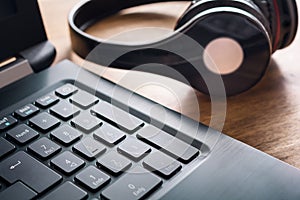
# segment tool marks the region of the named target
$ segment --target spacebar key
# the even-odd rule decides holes
[[[142,168],[141,167],[137,167],[131,172],[129,172],[103,191],[101,194],[102,197],[106,199],[123,200],[134,200],[143,199],[151,193],[161,185],[162,181],[161,179]]]
[[[11,184],[17,181],[21,181],[29,187],[36,191],[37,193],[41,193],[53,186],[60,181],[62,177],[51,169],[46,166],[23,151],[21,151],[4,160],[0,164],[0,176],[5,180]]]

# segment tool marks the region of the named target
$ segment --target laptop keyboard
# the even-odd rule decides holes
[[[149,124],[121,109],[89,93],[70,84],[66,84],[30,103],[19,108],[10,115],[0,118],[0,174],[1,180],[0,191],[0,199],[79,199],[95,198],[102,199],[142,199],[158,190],[164,182],[173,178],[201,153],[198,149],[171,135]]]

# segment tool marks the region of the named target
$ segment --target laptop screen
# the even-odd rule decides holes
[[[0,62],[5,60],[11,57],[17,56],[18,53],[47,39],[40,14],[38,5],[37,0],[0,0],[0,29],[1,27],[0,36]]]
[[[1,19],[6,18],[10,16],[15,15],[17,11],[16,9],[16,5],[15,3],[17,2],[10,0],[2,0],[2,3],[0,7],[0,17]]]

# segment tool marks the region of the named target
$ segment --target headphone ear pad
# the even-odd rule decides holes
[[[274,50],[280,49],[285,47],[289,45],[294,39],[297,31],[298,23],[298,15],[297,6],[295,0],[267,0],[268,6],[264,9],[265,11],[265,15],[267,15],[269,20],[270,26],[272,30],[274,46],[275,46]]]

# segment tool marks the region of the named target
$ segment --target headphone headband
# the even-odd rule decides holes
[[[178,72],[189,81],[190,85],[202,92],[208,93],[207,82],[203,79],[213,80],[221,76],[224,83],[227,95],[231,95],[239,93],[248,89],[257,83],[261,78],[265,72],[270,59],[270,55],[275,51],[278,41],[283,42],[279,47],[284,47],[293,39],[296,32],[295,17],[297,14],[294,0],[290,0],[288,12],[281,11],[278,6],[278,1],[282,4],[282,0],[239,0],[205,0],[191,1],[191,5],[179,21],[178,25],[173,33],[162,39],[152,42],[144,44],[122,44],[104,40],[90,35],[84,32],[87,28],[96,22],[127,8],[154,3],[175,1],[173,0],[85,0],[73,8],[69,16],[69,22],[72,45],[73,50],[80,56],[88,60],[105,66],[123,69],[131,69],[149,72],[171,77],[180,81],[185,82],[177,77],[173,77],[161,67],[156,67],[163,65],[168,66]],[[237,63],[237,68],[227,73],[215,72],[207,64],[203,56],[205,52],[203,48],[207,48],[211,43],[221,38],[229,39],[238,45],[241,50],[242,57],[241,63]],[[281,19],[289,19],[292,25],[284,29],[284,23],[279,23]],[[198,43],[197,47],[182,40],[186,36],[195,43]],[[236,56],[235,53],[229,56],[222,56],[226,59],[234,60]],[[138,70],[138,66],[153,63],[153,65]],[[200,72],[200,78],[198,73],[193,69],[195,65]],[[181,57],[181,53],[185,53],[189,51],[188,56]],[[282,37],[285,38],[285,42],[278,39]],[[281,30],[286,30],[287,34]],[[193,63],[196,59],[197,64]],[[218,49],[222,49],[220,45]]]
[[[94,37],[84,32],[86,29],[97,21],[104,19],[107,17],[117,13],[124,9],[136,6],[154,3],[163,2],[170,2],[174,0],[132,0],[127,1],[119,0],[86,0],[76,5],[71,11],[69,15],[69,22],[70,30],[72,45],[73,50],[79,55],[84,58],[99,44],[106,45],[108,46],[108,48],[117,50],[121,48],[128,48],[128,50],[137,48],[135,45],[123,45],[112,43],[108,43],[100,38]],[[176,0],[174,1],[183,1],[181,0]]]

